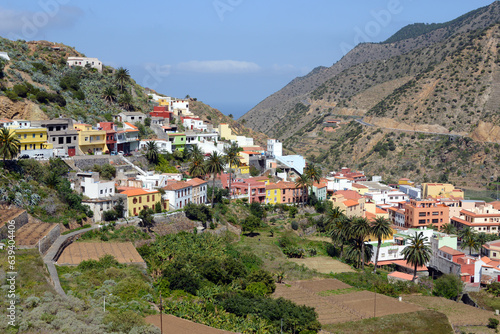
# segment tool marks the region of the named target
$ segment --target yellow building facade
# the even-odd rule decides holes
[[[218,127],[219,136],[222,138],[224,138],[226,140],[236,140],[236,136],[232,134],[232,130],[230,129],[229,125],[225,123],[221,123]]]
[[[53,145],[50,143],[48,143],[47,128],[33,128],[14,128],[9,130],[14,132],[15,136],[20,142],[20,151],[22,152],[27,150],[42,149],[52,149]]]
[[[444,197],[450,198],[448,197],[464,198],[464,194],[462,190],[455,188],[452,184],[434,183],[422,183],[422,197],[425,198],[431,197],[433,198]]]
[[[161,203],[161,195],[159,191],[149,191],[142,189],[139,188],[135,189],[129,189],[120,193],[127,196],[128,212],[129,216],[138,216],[141,210],[145,209],[150,208],[154,209],[155,204],[159,202]],[[162,209],[169,211],[169,205],[168,201],[165,201]]]
[[[271,184],[266,186],[266,198],[265,202],[268,204],[280,204],[281,202],[281,197],[282,195],[280,186],[277,184]]]
[[[106,130],[94,130],[91,125],[78,123],[73,126],[78,132],[79,139],[78,142],[80,150],[83,154],[92,153],[92,154],[101,153],[105,153],[108,149],[106,143]]]

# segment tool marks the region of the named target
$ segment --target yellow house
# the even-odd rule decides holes
[[[94,130],[90,124],[75,123],[74,128],[78,131],[79,139],[79,146],[81,153],[85,154],[90,153],[96,154],[97,153],[103,153],[109,150],[108,149],[106,143],[106,130]]]
[[[232,130],[230,129],[229,125],[225,123],[221,123],[218,127],[219,136],[222,138],[224,138],[226,140],[236,140],[236,136],[232,134]]]
[[[352,189],[353,191],[357,191],[360,195],[364,195],[365,193],[369,191],[369,189],[368,187],[361,184],[355,183],[352,184]]]
[[[170,106],[171,101],[170,97],[162,97],[164,98],[159,98],[157,101],[160,107],[161,106]]]
[[[277,204],[281,203],[281,193],[282,193],[281,189],[281,185],[273,183],[270,183],[270,184],[266,186],[266,204]]]
[[[405,185],[414,186],[414,182],[407,178],[402,178],[398,180],[398,184],[401,185]]]
[[[230,169],[234,170],[236,173],[245,174],[249,174],[250,172],[250,168],[249,166],[242,163],[241,162],[239,167],[234,165],[230,165]]]
[[[121,192],[123,194],[127,196],[128,212],[130,216],[138,216],[141,210],[145,209],[150,208],[154,209],[155,204],[159,202],[161,203],[161,196],[160,192],[156,190],[152,191],[145,190],[140,188],[134,189],[128,189]],[[162,209],[169,211],[169,202],[165,201]]]
[[[455,188],[452,184],[434,183],[422,183],[422,195],[424,199],[429,197],[436,198],[440,197],[449,198],[449,197],[464,198],[464,194],[462,190]]]
[[[31,127],[27,128],[14,128],[9,131],[13,131],[16,137],[20,142],[20,148],[21,152],[26,150],[43,149],[52,149],[53,145],[46,140],[48,140],[47,133],[47,128],[39,127],[41,128],[34,128]]]

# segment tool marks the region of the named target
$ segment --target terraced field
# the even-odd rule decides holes
[[[282,297],[290,300],[300,305],[307,305],[315,308],[318,315],[318,319],[321,324],[330,324],[361,320],[375,316],[379,317],[387,315],[419,311],[424,309],[422,307],[404,302],[399,302],[397,299],[367,291],[359,291],[326,296],[319,294],[322,292],[349,289],[351,286],[335,279],[326,279],[322,280],[300,281],[293,282],[288,285],[278,285],[273,297],[277,298]]]
[[[114,256],[117,261],[121,263],[132,263],[145,265],[144,261],[131,242],[118,243],[116,242],[78,242],[70,245],[63,251],[57,262],[60,265],[76,265],[85,260],[97,260],[107,254]]]
[[[57,226],[56,224],[51,224],[38,221],[39,222],[30,222],[20,228],[16,233],[16,239],[19,246],[33,246],[37,244],[39,240],[48,234],[51,230]]]

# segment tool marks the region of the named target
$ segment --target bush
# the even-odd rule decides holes
[[[491,318],[487,319],[489,320],[487,327],[493,329],[497,329],[499,324],[499,320],[495,318]]]
[[[456,299],[461,292],[463,288],[463,283],[458,276],[452,274],[448,274],[442,276],[435,281],[434,286],[433,294],[437,296],[441,296],[450,299]]]
[[[112,221],[117,219],[117,215],[116,211],[112,210],[107,210],[109,211],[104,211],[102,216],[104,221]]]
[[[242,227],[243,231],[248,231],[251,233],[253,233],[255,229],[259,228],[261,224],[261,220],[257,217],[253,215],[251,215],[247,217],[242,224]]]
[[[291,222],[291,225],[292,229],[296,231],[297,229],[298,231],[299,226],[298,222],[294,220],[294,221]]]
[[[273,275],[267,271],[260,269],[248,275],[247,280],[250,283],[254,283],[259,282],[263,283],[266,287],[267,291],[267,294],[271,294],[275,291],[276,287],[276,285],[274,281]]]

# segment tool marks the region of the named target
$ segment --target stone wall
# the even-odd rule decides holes
[[[452,274],[459,275],[461,271],[461,265],[439,256],[435,253],[434,253],[429,264],[429,267],[431,267],[436,270],[444,274]]]
[[[47,251],[55,241],[60,235],[60,228],[59,224],[56,224],[54,228],[52,228],[50,232],[45,236],[43,238],[39,240],[38,244],[39,248],[39,252],[44,255]]]
[[[74,158],[74,162],[75,166],[81,169],[82,171],[91,170],[94,165],[98,165],[101,166],[107,164],[109,164],[110,160],[108,156],[83,156],[85,157],[80,157]]]
[[[9,218],[9,221],[14,219],[15,223],[14,225],[16,229],[16,231],[20,229],[23,226],[28,223],[28,216],[27,212],[23,210],[16,216]],[[7,221],[3,222],[0,222],[1,223],[6,223],[1,227],[0,228],[0,240],[5,239],[7,238],[8,234]]]

